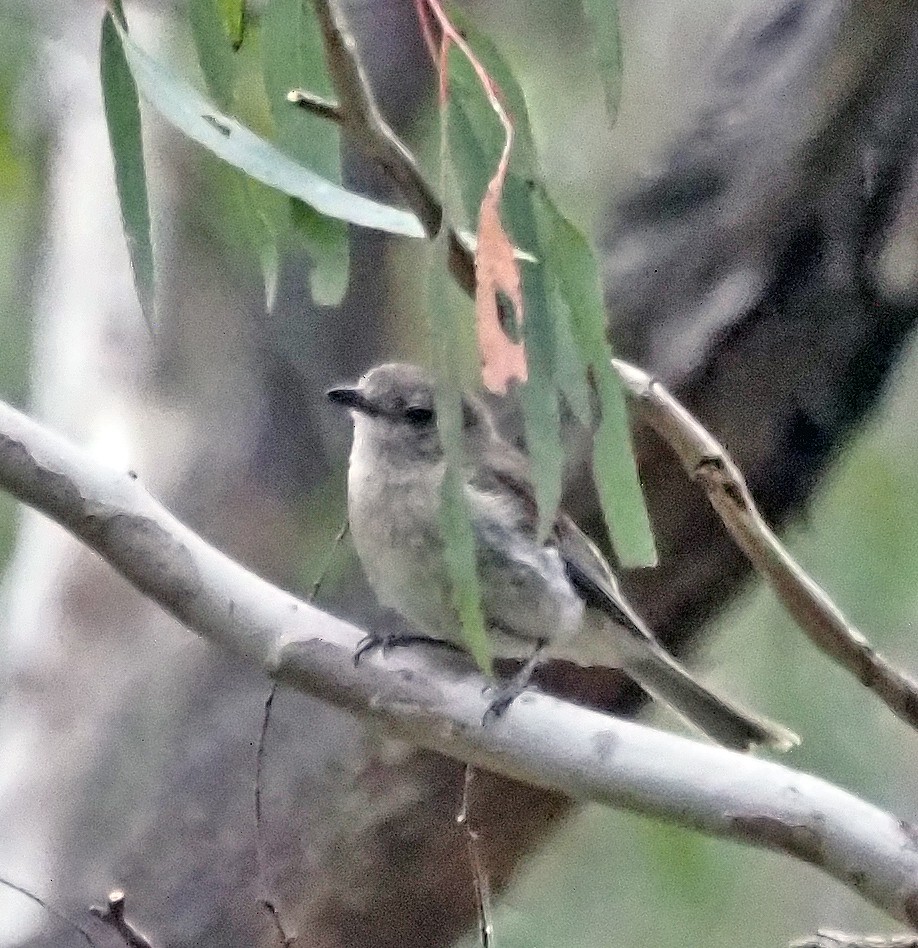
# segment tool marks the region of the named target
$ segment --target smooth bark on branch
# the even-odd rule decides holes
[[[761,516],[741,472],[721,445],[662,385],[646,373],[617,359],[613,363],[633,400],[637,417],[656,431],[675,453],[689,477],[702,485],[710,501],[733,538],[758,573],[772,586],[783,606],[815,644],[853,674],[866,687],[873,691],[890,709],[913,728],[918,728],[918,684],[877,652],[861,632],[850,623],[824,590],[803,570]]]
[[[484,728],[480,722],[488,703],[483,680],[465,660],[446,664],[437,649],[422,649],[396,657],[374,657],[355,666],[352,655],[364,632],[271,585],[204,542],[157,503],[132,475],[101,467],[86,454],[8,406],[0,405],[0,486],[58,521],[102,556],[137,587],[195,631],[263,668],[282,682],[380,722],[394,735],[484,768],[583,800],[593,800],[655,816],[714,835],[772,849],[819,867],[905,923],[918,926],[918,830],[825,781],[782,766],[583,709],[544,695],[527,693],[499,721]]]

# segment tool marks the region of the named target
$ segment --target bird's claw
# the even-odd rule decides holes
[[[358,644],[353,656],[353,661],[354,667],[358,667],[361,660],[366,654],[378,649],[385,656],[392,645],[392,635],[373,635],[371,634],[364,637]]]
[[[493,690],[494,695],[483,714],[482,719],[482,726],[486,727],[494,723],[502,717],[513,703],[522,693],[525,689],[525,684],[521,685],[515,680],[497,687],[484,690]]]

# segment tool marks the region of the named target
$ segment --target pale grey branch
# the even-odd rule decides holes
[[[394,735],[483,768],[585,800],[593,800],[639,812],[717,836],[776,850],[821,868],[906,924],[918,927],[918,829],[823,780],[776,764],[584,709],[541,694],[525,693],[498,722],[481,727],[488,700],[485,681],[470,663],[425,646],[383,656],[374,653],[355,667],[352,654],[365,633],[266,582],[203,541],[154,500],[131,473],[114,471],[10,407],[0,404],[0,486],[65,526],[142,591],[194,631],[254,663],[281,682],[377,721]]]
[[[899,718],[918,729],[918,683],[881,656],[811,577],[800,566],[763,519],[741,473],[724,448],[665,387],[642,370],[618,360],[612,360],[631,397],[639,418],[657,432],[676,454],[690,478],[699,482],[731,535],[758,573],[770,583],[784,607],[812,641],[877,695]]]
[[[816,935],[793,942],[788,948],[918,948],[918,935],[875,936],[854,934],[831,930],[820,930]]]
[[[418,217],[428,237],[432,239],[439,234],[443,221],[443,209],[440,201],[425,181],[413,155],[381,116],[360,64],[353,39],[342,26],[334,8],[333,0],[313,0],[322,29],[328,69],[338,100],[332,117],[348,130],[366,158],[376,162],[392,179],[404,199]],[[447,266],[458,286],[474,298],[476,283],[474,253],[466,239],[451,227],[447,227]],[[316,97],[307,95],[308,101],[301,101],[299,91],[290,93],[291,100],[301,107],[318,112]]]
[[[152,943],[125,917],[126,897],[122,890],[115,890],[109,894],[105,908],[93,906],[90,910],[101,922],[115,931],[123,941],[127,948],[153,948]]]
[[[376,162],[393,180],[405,200],[418,217],[428,237],[433,239],[439,232],[442,221],[442,207],[425,180],[412,154],[382,117],[360,64],[353,38],[342,25],[331,0],[314,0],[314,6],[322,30],[328,71],[338,98],[337,110],[338,120],[351,135],[366,157]]]
[[[308,91],[294,88],[287,93],[287,100],[304,110],[319,117],[341,124],[343,120],[343,114],[338,104]]]

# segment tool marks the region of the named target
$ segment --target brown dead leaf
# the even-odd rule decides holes
[[[513,245],[504,229],[500,218],[499,205],[503,175],[500,170],[489,186],[481,205],[475,257],[476,283],[475,301],[478,345],[482,366],[482,379],[488,390],[503,395],[512,381],[524,382],[528,376],[524,344],[511,340],[501,324],[498,301],[502,298],[513,305],[512,317],[520,328],[523,320],[524,308],[519,264],[516,258]]]
[[[440,82],[440,103],[444,116],[441,126],[441,168],[446,168],[445,106],[448,96],[447,62],[450,45],[455,44],[472,66],[490,103],[505,131],[505,143],[497,168],[480,206],[476,246],[474,255],[476,282],[475,298],[477,335],[484,384],[492,392],[504,394],[512,381],[527,381],[527,365],[524,344],[513,340],[505,330],[506,319],[513,319],[518,330],[522,328],[524,309],[520,269],[515,249],[503,226],[500,215],[500,202],[509,164],[514,134],[513,123],[503,104],[500,90],[443,9],[440,0],[415,0],[422,31],[438,70]],[[440,32],[439,48],[436,43],[434,25]],[[502,312],[502,308],[513,308],[511,313]]]

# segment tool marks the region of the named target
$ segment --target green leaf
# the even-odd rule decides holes
[[[600,72],[604,88],[608,114],[613,122],[617,119],[621,101],[623,64],[618,4],[618,0],[582,0],[583,8],[588,22],[592,28],[593,41],[598,55]]]
[[[523,333],[527,356],[528,378],[520,393],[526,443],[532,463],[531,472],[539,515],[539,536],[542,541],[546,538],[555,520],[562,495],[564,456],[561,437],[555,330],[555,316],[551,311],[545,265],[532,265],[521,268],[525,313]],[[507,212],[513,216],[518,241],[524,246],[533,248],[542,257],[538,230],[530,192],[517,177],[507,181]]]
[[[525,96],[510,67],[498,49],[486,35],[480,32],[465,14],[454,7],[450,11],[451,20],[461,31],[476,57],[499,88],[506,108],[514,125],[514,140],[512,165],[519,174],[527,176],[533,175],[538,164]],[[451,94],[454,89],[468,103],[477,103],[469,116],[477,129],[489,127],[497,128],[501,145],[504,136],[498,118],[491,107],[471,66],[462,53],[454,48],[450,53],[449,72]]]
[[[584,364],[591,370],[600,401],[601,422],[594,436],[594,476],[605,518],[620,562],[626,566],[648,566],[656,563],[656,550],[632,452],[626,405],[620,382],[610,362],[612,353],[605,332],[605,314],[596,259],[588,241],[556,208],[545,191],[540,187],[535,193],[547,264],[555,272],[560,290],[569,308],[572,333]]]
[[[222,0],[189,0],[189,15],[193,38],[201,68],[209,91],[220,108],[228,112],[232,107],[236,74],[236,66],[231,41],[225,25],[221,8]]]
[[[532,460],[532,474],[539,513],[539,536],[546,537],[554,521],[562,494],[564,456],[561,439],[555,330],[544,266],[523,266],[521,272],[525,314],[523,329],[529,376],[520,393],[527,446]],[[454,50],[450,60],[450,101],[447,116],[451,164],[459,183],[465,209],[471,221],[476,222],[481,201],[495,171],[504,142],[503,132],[466,58]],[[511,171],[505,181],[501,204],[501,216],[506,229],[517,245],[541,258],[539,235],[530,188],[521,174]],[[533,173],[536,163],[528,132],[528,119],[522,93],[493,49],[485,56],[485,42],[478,36],[472,47],[495,73],[491,76],[508,87],[518,110],[513,119],[525,131],[516,144],[528,141],[531,155],[523,162]]]
[[[481,605],[481,594],[476,561],[475,539],[461,474],[452,464],[448,464],[443,480],[441,496],[441,520],[443,529],[444,555],[453,590],[453,602],[460,619],[467,647],[481,669],[487,675],[492,675],[491,652]],[[438,403],[438,410],[444,407]]]
[[[216,110],[211,103],[137,46],[122,32],[121,37],[130,70],[143,96],[167,121],[221,159],[238,168],[253,178],[289,195],[301,199],[321,214],[362,226],[404,236],[424,238],[424,231],[416,217],[410,213],[369,200],[332,183],[299,164],[232,118]]]
[[[486,144],[482,142],[459,95],[453,94],[450,99],[446,115],[450,165],[461,197],[466,223],[471,231],[477,232],[477,224],[481,203],[499,160],[501,141]]]
[[[265,303],[268,311],[272,311],[276,298],[280,264],[277,227],[267,206],[260,184],[234,171],[233,175],[236,180],[237,201],[243,218],[244,228],[257,255],[262,273],[265,292]],[[267,191],[266,193],[276,197],[275,192]]]
[[[109,0],[108,6],[110,15],[114,17],[117,23],[125,32],[128,28],[126,17],[124,12],[122,0]]]
[[[549,297],[551,309],[555,314],[554,325],[556,348],[556,381],[559,389],[566,401],[568,407],[581,425],[589,429],[593,422],[593,411],[589,384],[579,349],[572,332],[570,310],[561,292],[555,269],[548,267],[546,271],[546,278],[549,284]]]
[[[281,150],[335,184],[340,184],[340,133],[335,124],[298,108],[286,99],[290,89],[305,89],[328,98],[334,93],[327,73],[322,35],[311,5],[301,0],[270,0],[261,17],[262,66],[265,86]],[[338,305],[348,286],[349,245],[347,229],[344,224],[319,215],[299,202],[293,202],[291,218],[294,234],[306,249],[311,261],[310,282],[313,298],[321,305]]]
[[[145,172],[138,91],[130,70],[123,41],[126,37],[109,12],[103,18],[101,40],[101,81],[106,119],[114,162],[116,182],[122,220],[131,262],[136,290],[144,318],[151,328],[155,323],[155,275],[148,196]]]
[[[328,179],[340,182],[340,133],[336,124],[306,111],[287,100],[287,93],[294,89],[303,89],[328,99],[333,97],[334,91],[326,70],[323,38],[311,4],[303,0],[270,0],[261,17],[262,67],[265,87],[280,146],[284,151]]]
[[[292,200],[291,213],[295,234],[304,245],[310,258],[310,288],[312,296],[317,304],[325,306],[337,306],[344,297],[349,281],[349,244],[345,225],[340,221],[321,216],[304,202]]]
[[[234,51],[238,50],[241,46],[245,36],[247,4],[245,0],[217,0],[223,27]]]
[[[441,496],[441,518],[445,560],[453,592],[453,601],[462,627],[465,645],[485,674],[492,675],[492,658],[482,606],[474,534],[463,486],[462,472],[464,463],[462,399],[464,366],[477,365],[474,337],[462,323],[468,304],[464,300],[461,308],[454,304],[454,288],[445,285],[446,263],[446,238],[442,235],[434,244],[434,266],[429,280],[430,298],[428,305],[434,366],[437,379],[436,405],[438,424],[446,460],[446,467]]]

